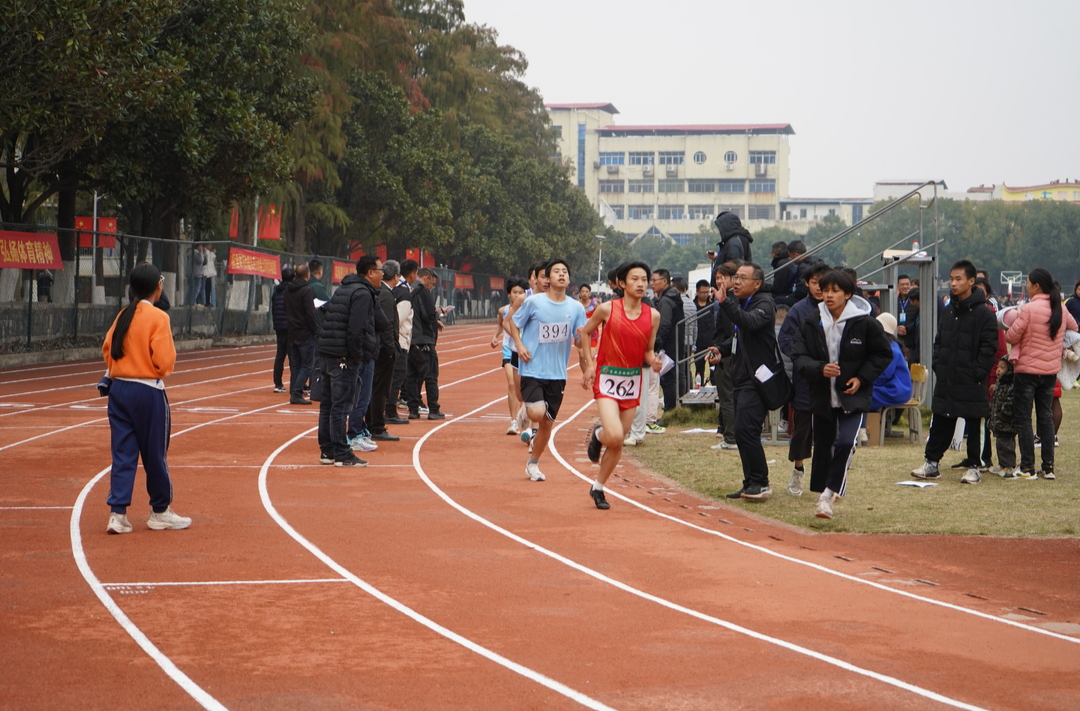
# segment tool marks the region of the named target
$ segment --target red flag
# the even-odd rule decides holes
[[[260,207],[259,214],[259,232],[258,237],[262,240],[280,240],[281,220],[280,213],[274,204]]]
[[[431,252],[423,252],[421,261],[419,266],[424,267],[433,268],[436,266],[434,256]]]
[[[75,226],[76,230],[93,230],[93,217],[75,217]],[[78,234],[78,247],[93,247],[93,236],[92,232],[84,232],[80,231]]]
[[[105,218],[101,216],[98,220],[97,227],[99,233],[98,238],[98,246],[102,248],[116,248],[117,218],[113,217]]]
[[[239,212],[238,207],[233,206],[231,212],[229,230],[229,239],[237,239],[239,235]]]
[[[411,259],[415,261],[419,262],[420,258],[420,250],[415,248],[406,249],[406,259]]]
[[[387,259],[387,245],[383,244],[376,246],[376,254],[380,261],[385,262]]]

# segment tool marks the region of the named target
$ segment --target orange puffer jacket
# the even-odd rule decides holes
[[[1042,375],[1056,375],[1061,368],[1063,342],[1065,330],[1077,330],[1077,323],[1066,309],[1062,308],[1062,325],[1055,337],[1051,338],[1049,332],[1049,322],[1051,311],[1048,294],[1037,294],[1032,297],[1029,303],[1019,308],[1017,317],[1006,333],[1006,339],[1019,354],[1015,364],[1015,372]]]

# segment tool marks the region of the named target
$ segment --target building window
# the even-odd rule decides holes
[[[800,211],[800,219],[806,219],[807,217],[807,209],[805,208],[801,208]]]
[[[628,219],[633,220],[644,220],[653,219],[653,215],[655,211],[655,207],[651,205],[630,205],[628,208]]]
[[[852,220],[853,224],[863,221],[864,210],[864,206],[857,204],[852,206]]]
[[[655,165],[655,156],[654,152],[648,151],[649,152],[631,151],[629,154],[629,165]]]
[[[551,137],[557,140],[562,138],[562,125],[556,125],[554,126],[550,126],[548,130],[550,131]]]
[[[719,183],[719,188],[718,192],[735,193],[741,193],[745,192],[746,186],[746,180],[733,180],[723,179],[718,181]]]
[[[757,219],[768,220],[775,219],[774,214],[775,206],[769,205],[751,205],[749,208],[748,219]]]
[[[714,205],[690,205],[688,209],[690,219],[705,220],[711,219],[716,214]]]
[[[723,212],[731,212],[741,219],[746,218],[746,207],[743,205],[724,205],[722,204],[718,206],[717,216],[718,215]]]
[[[621,193],[625,192],[625,181],[621,180],[599,180],[599,193]]]
[[[585,150],[586,124],[582,123],[578,125],[578,144],[577,167],[577,182],[579,188],[585,188]]]
[[[599,152],[599,161],[601,165],[625,165],[625,153],[619,152]]]
[[[683,205],[660,205],[658,208],[658,219],[679,220],[684,219],[685,211]]]
[[[688,191],[692,193],[711,193],[716,191],[716,181],[707,179],[690,179],[688,182]]]
[[[751,164],[776,164],[776,151],[749,151],[749,160]]]
[[[614,215],[615,219],[621,220],[624,219],[624,205],[609,205]]]
[[[685,161],[685,152],[681,151],[660,151],[658,162],[661,165],[683,165]]]
[[[737,162],[737,154],[733,151],[727,151],[724,156],[724,161],[727,163],[733,163]]]
[[[629,193],[653,193],[655,190],[655,182],[651,179],[631,179],[629,182]]]
[[[706,153],[699,151],[694,154],[693,158],[695,163],[700,165],[705,163],[707,159]]]
[[[660,179],[658,182],[658,192],[665,193],[678,193],[684,191],[684,181],[680,179]]]
[[[758,180],[749,180],[749,193],[776,193],[775,179],[758,179]]]
[[[669,235],[676,244],[684,246],[690,243],[693,235],[686,233],[670,233]]]

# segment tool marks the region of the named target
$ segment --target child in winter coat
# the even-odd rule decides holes
[[[1013,363],[1007,355],[998,360],[996,368],[997,381],[992,387],[991,412],[988,425],[997,442],[998,466],[991,468],[991,472],[1008,479],[1017,478],[1018,474],[1016,467],[1016,429],[1014,421],[1013,392]]]

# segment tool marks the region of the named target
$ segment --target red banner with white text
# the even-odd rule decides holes
[[[51,269],[62,269],[63,265],[58,244],[57,234],[43,233],[38,234],[7,231],[0,231],[0,268]]]
[[[271,279],[280,279],[281,275],[280,258],[275,255],[271,255],[230,246],[228,257],[228,274],[243,274],[267,277]]]

